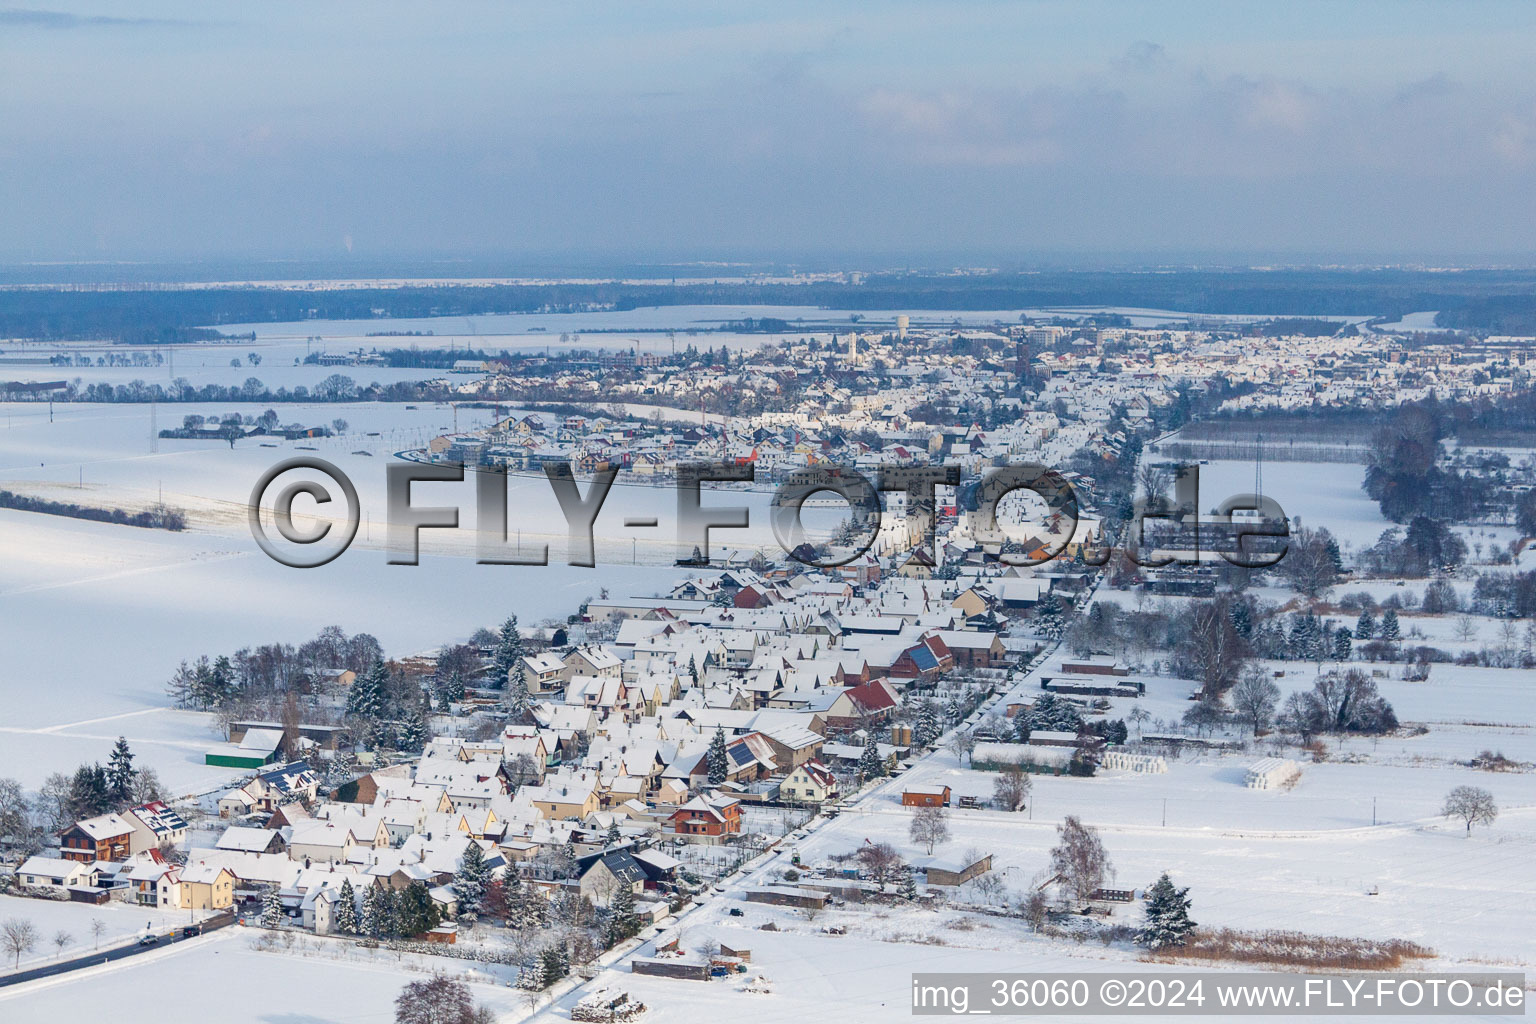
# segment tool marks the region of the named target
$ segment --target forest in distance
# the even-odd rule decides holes
[[[1372,316],[1389,322],[1416,311],[1437,310],[1437,324],[1477,334],[1536,333],[1536,270],[1178,270],[1162,272],[1088,271],[954,274],[871,273],[854,283],[839,281],[647,284],[616,281],[521,284],[445,284],[303,290],[261,285],[166,290],[122,285],[106,290],[77,285],[10,290],[0,304],[0,337],[43,340],[85,339],[144,344],[189,342],[207,338],[203,329],[221,324],[561,312],[682,305],[777,305],[859,310],[994,310],[1051,307],[1136,307],[1212,315],[1309,316]]]

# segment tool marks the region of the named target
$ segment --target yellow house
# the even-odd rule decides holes
[[[968,619],[974,617],[985,615],[990,607],[986,599],[972,586],[959,594],[952,602],[952,606]]]
[[[523,787],[533,805],[546,819],[559,820],[570,819],[585,820],[587,816],[601,808],[601,795],[593,782],[582,780],[556,779],[547,781],[541,785]]]
[[[198,862],[184,867],[181,872],[179,885],[180,889],[178,905],[180,909],[207,910],[222,910],[232,906],[235,877],[229,869]]]
[[[781,798],[787,802],[817,804],[837,799],[839,795],[838,783],[833,773],[819,761],[811,760],[799,764],[785,777],[780,787]]]

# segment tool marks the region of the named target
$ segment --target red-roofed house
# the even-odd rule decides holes
[[[875,679],[867,683],[844,690],[829,707],[824,717],[829,727],[842,729],[856,727],[870,720],[883,721],[893,713],[898,703],[898,695],[886,679]]]
[[[954,655],[944,641],[936,635],[932,635],[902,652],[892,665],[889,673],[892,677],[907,679],[933,679],[954,667]]]
[[[720,836],[739,833],[741,829],[741,805],[737,799],[717,795],[696,797],[674,810],[669,820],[675,832],[680,835]]]

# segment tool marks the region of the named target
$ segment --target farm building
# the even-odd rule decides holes
[[[685,959],[674,957],[638,957],[631,961],[632,973],[636,974],[692,980],[705,981],[710,980],[710,963],[701,960]]]
[[[747,901],[767,904],[820,910],[826,906],[830,898],[828,893],[795,886],[768,886],[749,891],[746,896]]]
[[[1061,774],[1066,771],[1076,750],[1072,747],[997,742],[993,743],[978,743],[972,752],[971,766],[979,770],[999,770],[1006,765],[1017,765],[1027,772],[1038,773]]]
[[[1039,746],[1064,747],[1076,747],[1084,745],[1088,740],[1081,737],[1074,731],[1060,730],[1032,730],[1029,734],[1029,744]]]
[[[1085,696],[1108,696],[1139,697],[1145,694],[1145,683],[1116,677],[1107,677],[1103,674],[1066,673],[1050,677],[1042,677],[1041,688],[1048,691],[1066,695]]]
[[[913,867],[924,871],[926,885],[956,887],[991,870],[993,857],[988,854],[975,859],[959,854],[936,854],[913,861]]]
[[[245,731],[240,742],[225,744],[208,750],[205,755],[205,763],[211,766],[254,769],[263,767],[276,761],[283,738],[282,729],[264,729],[252,728]]]
[[[952,790],[947,786],[908,786],[903,790],[901,802],[904,806],[921,807],[940,807],[949,805]]]

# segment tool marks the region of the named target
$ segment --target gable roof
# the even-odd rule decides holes
[[[133,826],[118,814],[111,813],[77,821],[73,827],[83,832],[93,840],[99,842],[133,833]]]
[[[132,808],[129,812],[159,837],[165,835],[186,830],[188,826],[187,822],[175,811],[162,802],[155,801]]]

